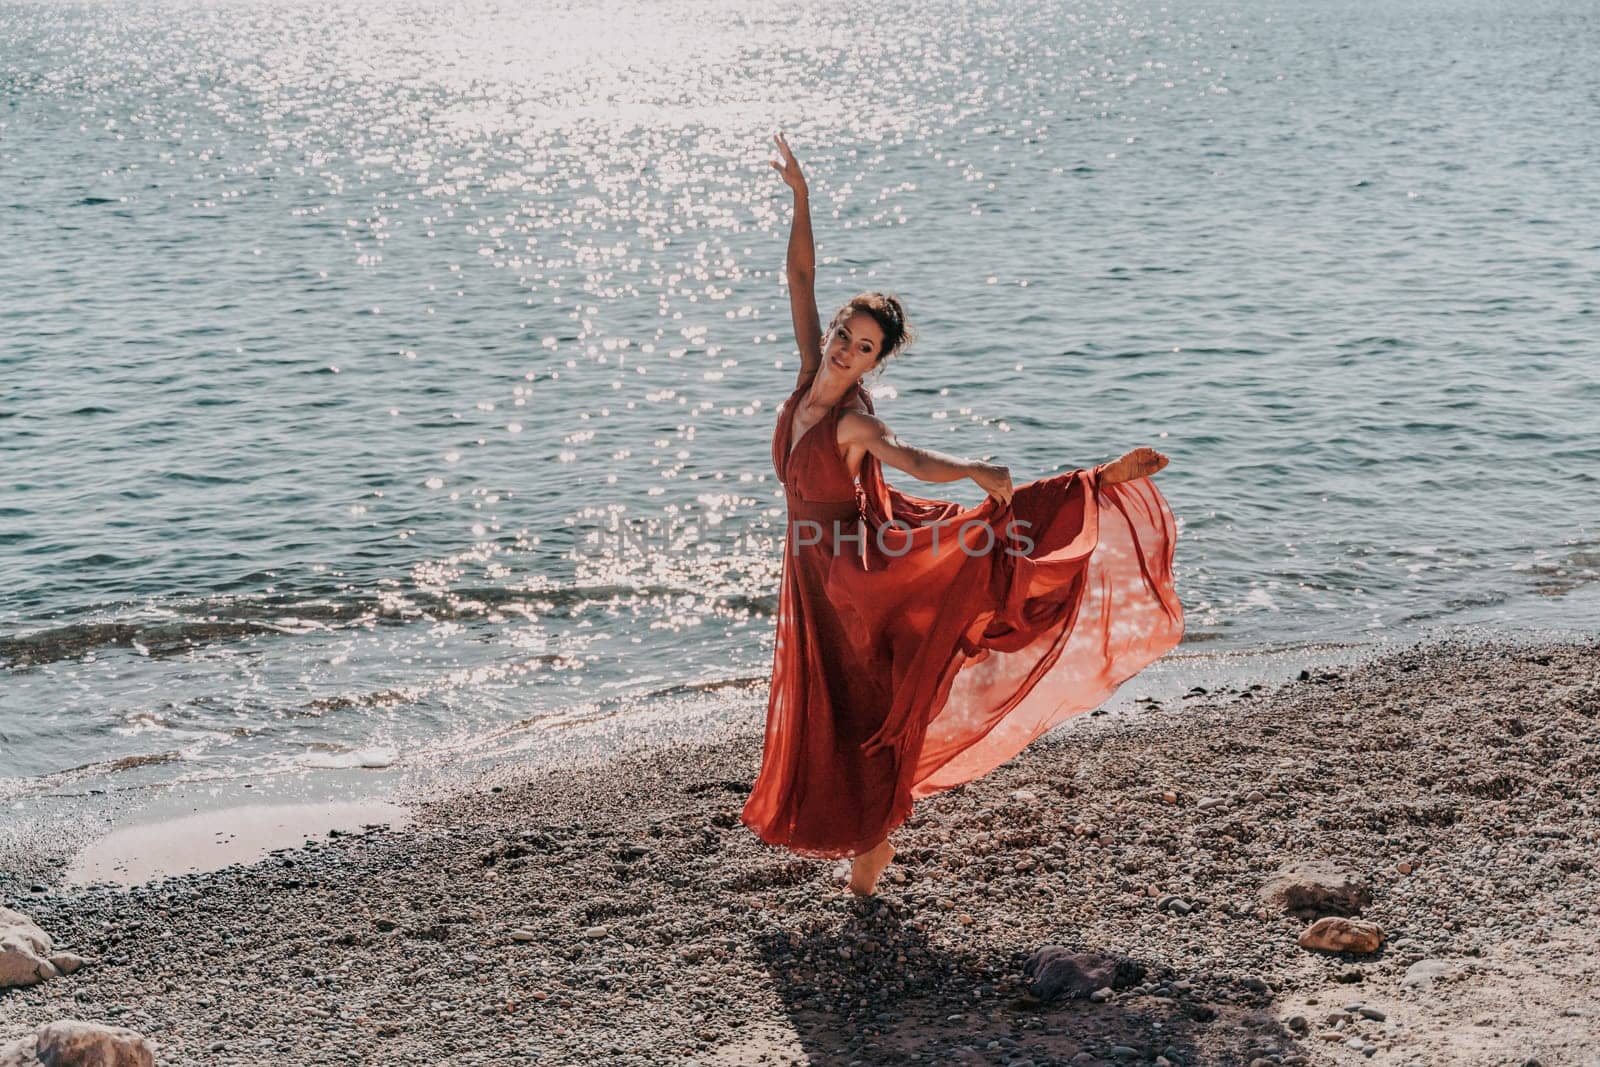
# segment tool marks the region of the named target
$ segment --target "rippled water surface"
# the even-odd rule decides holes
[[[767,163],[769,132],[784,127],[811,174],[825,307],[864,287],[898,290],[923,338],[876,386],[880,413],[909,441],[1008,463],[1020,481],[1152,442],[1174,458],[1159,480],[1181,522],[1178,570],[1193,651],[1393,640],[1451,625],[1591,627],[1600,567],[1600,152],[1595,10],[1588,3],[948,3],[371,3],[0,3],[0,797],[154,777],[423,762],[532,749],[574,722],[720,710],[761,721],[784,500],[770,468],[769,435],[796,368],[781,277],[789,198]],[[915,486],[906,487],[977,503],[975,485]]]

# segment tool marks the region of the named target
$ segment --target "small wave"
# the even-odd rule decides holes
[[[84,771],[91,771],[97,773],[108,773],[175,762],[184,758],[179,750],[160,753],[137,754],[115,758],[110,760],[85,764],[61,773],[70,773]]]
[[[1518,568],[1532,577],[1534,593],[1548,597],[1560,597],[1592,583],[1600,582],[1600,542],[1577,542],[1566,546],[1567,552],[1560,560],[1542,559]]]
[[[392,689],[368,693],[345,694],[329,697],[312,699],[300,707],[302,712],[314,714],[360,707],[382,707],[414,700],[420,695],[414,691]]]
[[[181,482],[204,486],[220,486],[236,484],[240,479],[225,476],[179,471],[169,471],[160,475],[160,480],[167,481]]]
[[[647,699],[652,699],[678,695],[714,692],[723,689],[749,687],[755,687],[768,684],[770,680],[766,675],[759,676],[745,676],[688,683],[679,683],[649,691],[643,695]]]
[[[391,767],[400,760],[397,749],[385,746],[372,746],[352,749],[331,745],[316,745],[321,751],[310,751],[301,756],[297,762],[304,767],[320,769],[382,769]]]
[[[531,618],[561,613],[570,614],[592,605],[645,600],[667,600],[704,594],[677,585],[577,585],[536,590],[490,587],[384,595],[357,594],[332,597],[304,593],[257,597],[215,598],[160,606],[180,617],[79,622],[14,636],[0,636],[0,668],[27,668],[82,656],[101,648],[126,647],[152,659],[176,655],[207,645],[265,635],[298,635],[369,623],[403,624],[415,621],[467,621],[499,614],[516,614]],[[776,615],[776,594],[728,594],[713,598],[719,610],[768,617]]]
[[[0,779],[0,801],[9,801],[53,791],[67,785],[146,767],[182,762],[185,753],[178,749],[164,752],[133,754],[90,762],[69,768],[34,776]]]
[[[261,633],[282,632],[282,627],[262,622],[195,621],[186,623],[94,623],[76,624],[15,637],[0,638],[0,666],[15,668],[35,666],[81,656],[100,648],[118,646],[133,648],[142,655],[157,658],[173,655],[220,640],[235,639]]]

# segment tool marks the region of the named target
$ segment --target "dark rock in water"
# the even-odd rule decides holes
[[[1265,901],[1303,919],[1314,919],[1329,915],[1346,917],[1356,915],[1371,902],[1371,890],[1364,880],[1356,875],[1324,862],[1305,862],[1286,867],[1266,882],[1259,893]]]
[[[1047,945],[1036,950],[1024,964],[1024,975],[1030,994],[1042,1001],[1086,998],[1101,988],[1121,989],[1138,983],[1144,976],[1145,966],[1128,958],[1096,953],[1075,953],[1064,947]]]

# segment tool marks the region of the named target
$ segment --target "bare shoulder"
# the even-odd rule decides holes
[[[881,419],[858,406],[848,406],[841,412],[838,422],[838,438],[844,444],[861,444],[873,439],[891,436],[890,428]]]

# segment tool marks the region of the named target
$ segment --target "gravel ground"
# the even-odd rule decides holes
[[[0,995],[0,1043],[63,1016],[131,1026],[154,1040],[163,1064],[1159,1063],[1186,1064],[1600,1064],[1600,645],[1431,644],[1337,671],[1313,665],[1283,688],[1200,694],[1060,732],[979,782],[920,802],[876,900],[844,893],[842,865],[796,859],[761,844],[736,820],[759,761],[759,736],[538,774],[502,766],[461,794],[419,803],[410,829],[338,835],[255,865],[128,890],[59,888],[12,896],[66,950],[101,959],[77,975]],[[1388,941],[1372,956],[1324,955],[1296,945],[1307,922],[1263,901],[1260,887],[1284,864],[1317,858],[1352,871],[1372,895],[1361,916],[1383,925]],[[1036,1001],[1022,977],[1025,958],[1046,943],[1125,957],[1144,974],[1105,1000]]]

